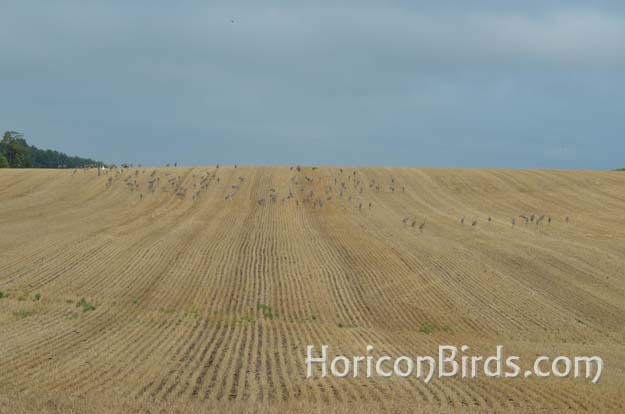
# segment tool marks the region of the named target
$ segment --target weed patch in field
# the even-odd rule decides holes
[[[83,311],[83,313],[85,313],[93,311],[96,309],[93,305],[87,302],[85,298],[82,298],[77,302],[76,307],[82,307]]]
[[[272,309],[270,306],[263,304],[258,305],[258,307],[262,312],[265,319],[272,320],[274,319],[274,315],[273,314]]]
[[[79,318],[79,314],[75,312],[70,312],[72,313],[67,314],[65,318],[67,320],[75,320]]]
[[[439,327],[438,325],[434,324],[429,324],[419,328],[419,332],[426,334],[431,334],[437,331],[449,332],[449,328],[445,326],[446,327]]]
[[[175,309],[168,309],[163,308],[159,309],[159,311],[165,314],[173,314],[175,311]]]
[[[21,311],[14,312],[14,316],[18,317],[16,318],[23,319],[32,316],[32,312],[23,310]]]

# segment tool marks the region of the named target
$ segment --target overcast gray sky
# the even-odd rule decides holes
[[[556,1],[455,1],[441,2],[395,1],[291,2],[265,1],[171,1],[3,0],[0,9],[0,130],[19,130],[35,145],[116,163],[127,162],[157,165],[175,161],[182,165],[240,164],[245,165],[376,165],[389,166],[608,169],[625,166],[625,7],[622,2]]]

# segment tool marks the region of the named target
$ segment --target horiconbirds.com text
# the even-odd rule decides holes
[[[428,383],[435,378],[441,379],[455,377],[466,379],[472,379],[482,376],[492,378],[529,378],[533,377],[582,378],[597,384],[602,374],[604,364],[602,358],[595,356],[558,356],[554,357],[540,356],[522,365],[520,357],[512,355],[506,356],[502,345],[498,345],[493,355],[468,355],[470,348],[466,345],[459,347],[451,345],[439,345],[437,356],[405,356],[393,357],[386,355],[373,355],[375,347],[368,345],[364,354],[350,357],[342,356],[329,357],[329,345],[323,345],[317,349],[312,345],[308,345],[306,351],[306,378],[325,378],[329,375],[339,378],[352,377],[356,378],[387,377],[416,378]],[[521,366],[527,366],[526,370],[522,370]]]

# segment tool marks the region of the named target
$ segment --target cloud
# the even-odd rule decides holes
[[[21,129],[37,144],[120,162],[164,163],[175,152],[180,162],[196,164],[234,162],[260,164],[283,164],[294,162],[334,164],[591,168],[608,168],[619,162],[614,151],[625,128],[619,114],[625,105],[620,98],[625,85],[625,14],[617,3],[591,7],[586,2],[526,2],[514,5],[497,2],[449,2],[434,7],[411,2],[345,2],[324,6],[308,3],[254,2],[220,3],[190,2],[174,5],[168,2],[64,2],[9,2],[6,21],[0,28],[0,87],[12,98],[0,104],[0,128]],[[587,144],[592,140],[604,143],[599,147]],[[567,147],[565,158],[557,148]]]

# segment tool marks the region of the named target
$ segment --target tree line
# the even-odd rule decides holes
[[[0,168],[75,168],[91,166],[100,166],[104,163],[91,159],[68,155],[58,151],[46,149],[40,149],[27,143],[23,134],[13,131],[6,131],[3,135],[2,141],[0,141]]]

